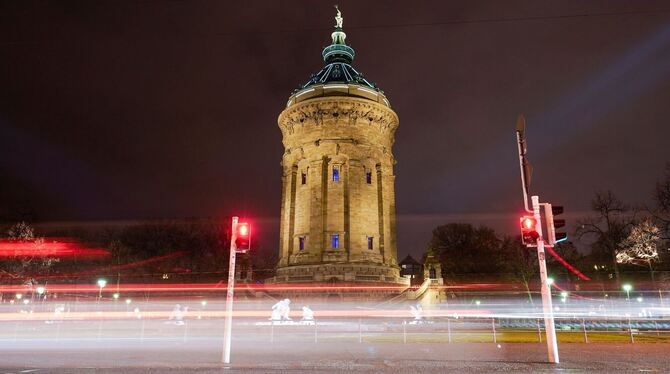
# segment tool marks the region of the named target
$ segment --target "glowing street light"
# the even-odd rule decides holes
[[[633,288],[631,284],[624,284],[622,287],[625,292],[626,292],[627,296],[627,300],[630,300],[630,292],[632,289]]]
[[[204,308],[207,304],[207,301],[206,300],[202,300],[204,301],[201,301],[201,304]]]
[[[15,297],[19,300],[22,299],[23,295],[20,293],[16,293]]]
[[[101,278],[97,280],[97,284],[99,288],[99,298],[101,298],[101,294],[103,289],[107,284],[107,282],[105,279]]]
[[[639,297],[638,296],[636,300],[638,300],[636,301],[640,303],[643,302],[643,298],[640,296]]]
[[[125,300],[125,303],[129,305],[130,303],[131,305],[132,300],[129,298]]]
[[[115,293],[111,296],[113,296],[114,300],[118,300],[120,296],[120,295],[119,293]]]
[[[36,291],[38,295],[38,299],[40,299],[43,304],[44,301],[43,295],[44,295],[46,291],[46,290],[44,286],[38,286],[36,289]]]
[[[554,281],[554,279],[550,277],[548,277],[547,280],[547,286],[550,287],[553,285]]]

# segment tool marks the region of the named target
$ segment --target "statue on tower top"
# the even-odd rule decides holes
[[[337,11],[337,14],[335,18],[336,22],[336,23],[335,27],[341,29],[343,26],[343,18],[339,9],[338,5],[336,5],[334,6]]]

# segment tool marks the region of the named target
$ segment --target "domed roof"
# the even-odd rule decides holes
[[[318,73],[312,74],[309,80],[305,83],[300,85],[294,90],[290,99],[288,105],[295,101],[294,98],[318,87],[317,94],[306,95],[309,97],[324,95],[328,87],[336,87],[332,84],[340,84],[339,89],[346,85],[351,85],[358,86],[343,92],[341,89],[335,92],[352,96],[360,96],[371,100],[383,102],[388,106],[389,104],[382,90],[373,82],[364,77],[364,75],[352,66],[352,62],[355,56],[355,50],[345,43],[346,35],[342,28],[343,19],[340,11],[336,5],[337,12],[335,30],[331,35],[332,39],[332,44],[323,49],[322,54],[325,65]]]

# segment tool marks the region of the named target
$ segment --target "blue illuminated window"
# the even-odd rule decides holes
[[[368,245],[368,249],[371,250],[373,249],[374,243],[374,237],[368,236],[367,239]]]
[[[333,234],[331,237],[331,245],[332,249],[338,249],[339,247],[339,234]]]
[[[339,182],[339,167],[337,166],[333,166],[332,176],[333,182]]]
[[[299,239],[299,250],[304,250],[305,248],[305,238],[304,236],[300,236]]]

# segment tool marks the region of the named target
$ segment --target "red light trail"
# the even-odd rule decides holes
[[[45,238],[43,242],[23,242],[4,239],[0,239],[0,258],[23,257],[56,257],[60,258],[67,257],[75,257],[88,259],[105,257],[109,255],[109,251],[98,248],[89,248],[73,240],[65,238]]]

